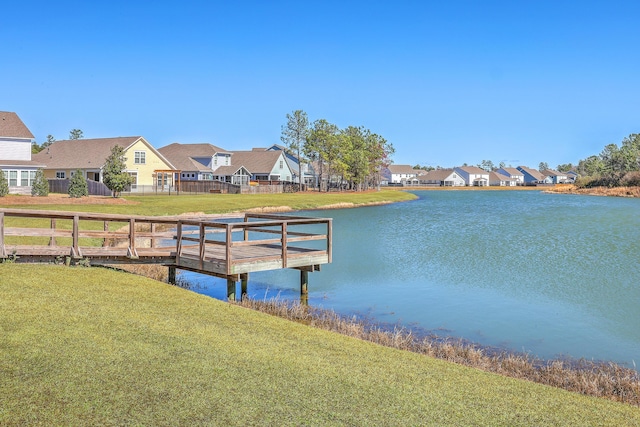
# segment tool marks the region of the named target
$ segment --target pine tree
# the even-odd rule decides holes
[[[49,185],[48,181],[45,177],[42,169],[38,169],[36,173],[35,178],[32,184],[31,192],[32,196],[47,196],[49,193]]]
[[[71,198],[79,198],[84,196],[88,196],[88,187],[87,182],[83,175],[82,171],[77,169],[71,179],[69,184],[68,193]]]

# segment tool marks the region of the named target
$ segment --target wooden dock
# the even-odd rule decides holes
[[[227,279],[229,299],[235,299],[236,282],[241,282],[241,294],[245,294],[249,272],[290,268],[300,270],[301,295],[307,295],[308,272],[318,271],[321,265],[331,263],[332,231],[332,220],[327,218],[313,218],[298,216],[249,213],[229,216],[203,217],[158,217],[74,212],[0,209],[0,259],[14,262],[84,264],[89,265],[158,264],[169,267],[169,282],[175,283],[176,269],[193,271]]]

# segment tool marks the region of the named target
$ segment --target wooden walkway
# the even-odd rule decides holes
[[[36,262],[99,265],[136,264],[159,264],[169,267],[169,281],[175,284],[175,269],[184,269],[227,279],[229,299],[235,299],[235,283],[239,281],[243,284],[241,293],[245,293],[249,272],[291,268],[301,270],[301,294],[307,294],[308,272],[319,271],[320,265],[331,263],[332,231],[332,219],[312,218],[290,215],[248,214],[214,217],[157,217],[71,212],[0,209],[0,259],[16,262]]]

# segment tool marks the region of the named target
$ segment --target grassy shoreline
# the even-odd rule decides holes
[[[32,265],[0,264],[0,304],[0,425],[459,425],[525,426],[592,425],[640,426],[640,408],[502,376],[322,330],[261,313],[141,277],[106,269],[42,265],[35,278]]]

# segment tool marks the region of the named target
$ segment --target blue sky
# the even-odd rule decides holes
[[[536,167],[543,160],[553,167],[598,154],[607,143],[619,143],[627,134],[640,132],[640,33],[637,26],[640,2],[626,1],[247,1],[31,1],[4,3],[0,14],[0,110],[17,112],[41,143],[50,134],[65,140],[72,128],[82,129],[86,138],[141,135],[158,148],[171,143],[209,142],[234,151],[278,143],[286,114],[300,108],[313,120],[324,118],[340,127],[363,126],[384,137],[395,146],[394,163],[448,166],[479,163],[483,160]]]

